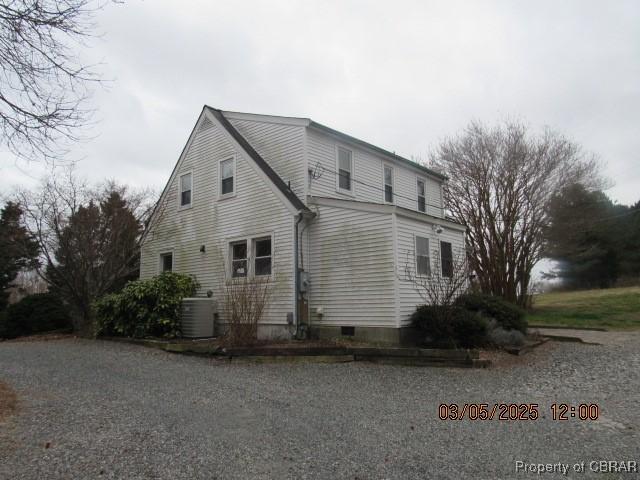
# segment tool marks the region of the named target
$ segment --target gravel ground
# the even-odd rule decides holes
[[[532,478],[568,478],[551,474],[515,473],[515,462],[540,463],[576,463],[597,460],[640,460],[640,332],[635,332],[615,346],[550,342],[528,355],[486,370],[410,367],[360,363],[332,364],[255,364],[182,356],[126,344],[70,339],[48,341],[0,343],[0,379],[13,387],[19,396],[18,412],[0,426],[0,479],[251,479],[318,478],[323,479]],[[439,403],[539,403],[542,417],[536,421],[439,421]],[[552,402],[599,403],[602,411],[599,421],[551,421],[549,407]],[[638,475],[600,475],[596,478],[634,478]],[[569,478],[591,478],[593,474],[569,474]]]

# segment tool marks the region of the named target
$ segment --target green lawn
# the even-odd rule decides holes
[[[540,294],[534,297],[533,311],[528,315],[529,324],[538,325],[553,325],[575,327],[602,327],[616,329],[640,328],[640,287],[627,287],[623,288]]]

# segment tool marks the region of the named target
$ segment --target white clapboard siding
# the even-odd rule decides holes
[[[427,214],[443,218],[441,188],[441,182],[417,170],[375,154],[354,144],[342,143],[332,137],[308,127],[307,132],[307,153],[309,169],[313,170],[319,178],[312,180],[309,192],[312,196],[333,198],[352,199],[363,202],[384,203],[383,164],[392,166],[394,173],[394,190],[396,194],[394,201],[396,205],[416,211],[418,210],[417,189],[417,178],[425,179]],[[353,152],[354,164],[353,178],[355,179],[353,196],[336,191],[336,151],[337,145],[347,148]]]
[[[222,129],[206,121],[198,133],[170,181],[164,205],[159,207],[159,217],[156,225],[148,235],[142,247],[141,264],[141,279],[150,278],[159,272],[159,257],[162,252],[173,251],[175,272],[195,275],[201,286],[198,293],[202,295],[212,289],[215,297],[221,299],[221,283],[224,273],[223,260],[228,254],[228,240],[240,237],[252,237],[270,234],[274,235],[273,254],[273,266],[277,279],[277,287],[262,323],[269,324],[286,324],[287,313],[294,311],[293,300],[293,217],[281,201],[248,162],[252,161],[235,150]],[[218,161],[236,155],[236,197],[218,200]],[[185,210],[178,210],[178,183],[180,174],[193,171],[193,190],[192,207]],[[205,245],[205,253],[200,252],[201,245]]]
[[[441,187],[441,183],[436,181],[425,175],[424,176],[410,169],[394,166],[394,179],[396,192],[401,194],[395,197],[394,203],[401,207],[416,211],[418,210],[417,189],[417,180],[419,178],[425,181],[426,213],[433,216],[443,218]]]
[[[399,307],[400,321],[403,326],[408,324],[408,317],[414,312],[417,305],[424,304],[425,300],[421,297],[414,284],[407,280],[405,268],[409,268],[415,276],[415,264],[414,235],[429,238],[429,245],[432,269],[440,264],[433,261],[434,256],[440,256],[439,241],[451,242],[454,255],[461,253],[464,248],[464,233],[458,229],[449,228],[445,226],[441,234],[436,234],[431,224],[422,222],[399,215],[397,215],[396,225],[397,237],[397,272],[399,292]]]
[[[232,124],[275,171],[300,199],[305,197],[305,183],[307,179],[307,174],[304,163],[304,126],[282,124],[265,121],[229,118]]]
[[[309,301],[312,325],[382,326],[391,327],[396,326],[395,306],[393,237],[392,232],[392,216],[388,213],[376,213],[323,205],[319,205],[319,217],[309,226],[309,239],[311,282]],[[324,314],[321,318],[315,313],[317,307],[323,307]]]

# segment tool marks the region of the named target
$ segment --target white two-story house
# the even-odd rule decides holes
[[[221,295],[223,283],[234,276],[261,276],[274,281],[274,288],[259,327],[260,338],[288,338],[305,331],[321,337],[353,336],[362,339],[399,342],[416,306],[424,302],[405,273],[408,267],[414,276],[429,277],[437,267],[439,276],[451,274],[453,254],[464,250],[464,227],[445,218],[442,191],[444,175],[380,148],[307,119],[221,111],[205,105],[158,202],[142,247],[141,278],[148,278],[166,270],[195,275],[201,286],[200,295]],[[220,321],[224,326],[224,312],[220,312]]]

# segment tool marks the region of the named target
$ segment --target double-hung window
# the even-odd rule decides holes
[[[235,278],[238,277],[246,277],[248,268],[247,249],[247,241],[245,240],[231,243],[231,276]]]
[[[453,276],[453,265],[452,244],[448,242],[440,241],[441,267],[442,277],[449,277],[449,278]]]
[[[384,168],[384,201],[387,203],[393,203],[393,168],[389,166],[385,165]]]
[[[271,237],[265,237],[263,238],[258,238],[253,240],[254,250],[254,276],[266,276],[271,275],[272,263],[272,242]]]
[[[426,190],[425,185],[425,181],[421,179],[417,179],[417,203],[418,211],[422,212],[426,212],[426,195],[425,197]]]
[[[235,191],[235,158],[231,158],[220,161],[219,176],[220,174],[220,195],[221,197],[234,195]]]
[[[425,237],[415,236],[415,246],[416,268],[417,275],[427,276],[431,274],[431,269],[429,251],[429,239]]]
[[[338,190],[350,193],[353,193],[353,155],[351,151],[342,147],[338,147],[337,150],[338,183]]]
[[[230,252],[230,269],[232,278],[245,277],[270,276],[272,273],[273,251],[272,242],[272,236],[259,236],[257,237],[234,241],[229,244]]]
[[[191,206],[192,202],[192,184],[193,180],[192,177],[192,173],[187,173],[180,176],[180,207],[187,207]]]

